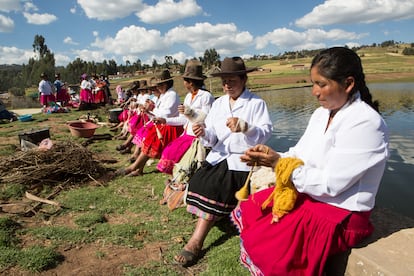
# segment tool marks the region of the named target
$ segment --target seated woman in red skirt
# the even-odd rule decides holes
[[[246,151],[240,159],[250,165],[262,165],[275,168],[276,176],[276,188],[269,188],[251,195],[232,212],[233,220],[240,230],[241,246],[241,261],[250,271],[252,275],[323,275],[326,261],[328,257],[353,247],[372,233],[373,227],[369,220],[370,214],[375,204],[375,198],[389,155],[387,126],[378,112],[378,104],[373,101],[365,82],[361,61],[357,54],[348,48],[334,47],[320,52],[314,58],[311,65],[312,93],[321,105],[312,115],[305,132],[297,144],[285,153],[279,153],[263,145],[258,145]],[[282,187],[291,192],[287,197],[280,192]]]
[[[162,151],[167,144],[179,136],[180,136],[183,131],[183,125],[174,126],[161,123],[159,118],[178,117],[178,108],[180,101],[178,94],[173,89],[174,82],[168,70],[164,70],[157,78],[156,82],[156,88],[161,93],[154,109],[149,114],[152,119],[153,124],[147,126],[147,131],[141,145],[141,150],[139,156],[130,166],[125,169],[121,169],[116,172],[117,175],[124,175],[135,176],[142,175],[145,164],[150,158],[160,158]]]

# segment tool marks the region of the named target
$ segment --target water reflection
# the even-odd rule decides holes
[[[414,83],[382,83],[369,86],[374,99],[380,101],[380,110],[389,128],[391,156],[377,196],[377,205],[391,209],[407,216],[414,217],[414,188],[411,179],[414,175]],[[311,95],[311,87],[260,92],[260,96],[267,101],[274,128],[273,136],[267,144],[280,151],[284,151],[295,144],[302,134],[312,113],[319,105],[315,98]]]

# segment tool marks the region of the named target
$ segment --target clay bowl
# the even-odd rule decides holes
[[[68,126],[72,135],[76,137],[80,137],[87,138],[91,137],[94,135],[95,131],[99,126],[91,122],[82,122],[79,121],[75,122],[70,122],[69,121]]]

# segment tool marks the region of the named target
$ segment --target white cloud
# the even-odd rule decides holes
[[[158,30],[148,30],[142,27],[131,25],[132,26],[125,27],[118,31],[114,38],[108,37],[104,39],[97,37],[95,42],[91,45],[95,47],[102,48],[106,52],[113,53],[117,55],[136,55],[148,52],[164,51],[168,46],[165,42]]]
[[[24,11],[28,12],[33,11],[38,11],[38,9],[36,5],[35,5],[31,2],[25,2],[24,5]]]
[[[95,37],[99,36],[99,32],[97,31],[93,31],[92,33],[94,37]]]
[[[158,24],[171,22],[176,21],[183,18],[195,16],[202,13],[202,8],[197,4],[195,0],[184,0],[176,2],[173,0],[161,0],[154,6],[149,6],[147,5],[136,13],[136,16],[140,18],[142,22],[150,24]]]
[[[2,58],[2,64],[23,64],[23,63],[27,64],[27,63],[30,58],[34,57],[34,53],[33,50],[17,49],[19,48],[13,47],[8,47],[0,46],[0,55]]]
[[[236,53],[245,49],[248,48],[253,41],[253,36],[248,32],[242,32],[238,31],[236,25],[232,24],[218,24],[214,25],[207,23],[198,23],[193,26],[179,26],[172,29],[166,33],[165,38],[169,45],[183,43],[197,52],[202,53],[207,49],[214,48],[220,54],[225,54]]]
[[[75,59],[79,57],[81,59],[85,61],[88,61],[101,62],[104,60],[108,60],[111,58],[106,57],[103,53],[102,51],[93,51],[86,49],[82,49],[84,50],[78,50],[74,51],[75,55],[76,55]]]
[[[74,41],[73,40],[72,38],[68,36],[69,37],[64,38],[63,42],[66,44],[77,45],[78,45],[80,44]]]
[[[409,19],[414,17],[414,1],[410,0],[349,0],[345,1],[341,0],[327,0],[322,4],[314,7],[312,11],[301,18],[295,21],[296,26],[306,28],[336,24],[372,23],[390,20]]]
[[[11,32],[14,28],[14,22],[10,17],[6,17],[6,16],[0,14],[0,32]]]
[[[65,66],[69,63],[73,61],[71,58],[65,55],[61,54],[54,54],[55,60],[55,64],[58,66]]]
[[[103,2],[100,0],[78,0],[77,2],[84,11],[87,17],[99,20],[101,21],[106,20],[110,20],[118,18],[122,18],[126,17],[143,8],[142,0],[127,0],[107,1]]]
[[[43,14],[35,13],[32,14],[25,12],[23,14],[29,24],[42,25],[46,25],[57,20],[57,17],[54,15],[46,13]]]
[[[327,31],[320,29],[309,29],[303,32],[298,32],[290,29],[284,28],[279,28],[281,29],[276,29],[262,36],[256,37],[256,49],[263,49],[268,46],[268,44],[274,45],[279,48],[295,50],[310,49],[316,49],[326,47],[326,43],[329,43],[331,41],[338,41],[346,39],[360,39],[368,34],[358,34],[353,32],[349,32],[339,29],[334,29]]]
[[[76,7],[72,7],[74,8],[70,8],[70,13],[75,14],[76,12]]]
[[[5,12],[17,11],[21,10],[20,0],[2,0],[0,6],[0,11]]]

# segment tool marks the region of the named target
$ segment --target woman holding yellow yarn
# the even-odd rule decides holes
[[[348,48],[334,47],[322,51],[314,57],[311,66],[312,93],[321,105],[313,114],[303,135],[297,144],[284,154],[270,149],[264,145],[256,145],[245,152],[241,159],[249,165],[257,164],[275,168],[277,177],[283,178],[285,187],[291,192],[286,195],[272,187],[252,195],[231,213],[233,220],[240,230],[241,246],[241,261],[253,275],[323,275],[326,261],[328,257],[357,245],[360,241],[372,233],[373,227],[369,220],[371,211],[375,204],[375,197],[389,156],[387,126],[378,112],[378,104],[374,102],[366,85],[361,61],[357,54]],[[274,207],[281,202],[293,205],[290,210],[282,212]]]

